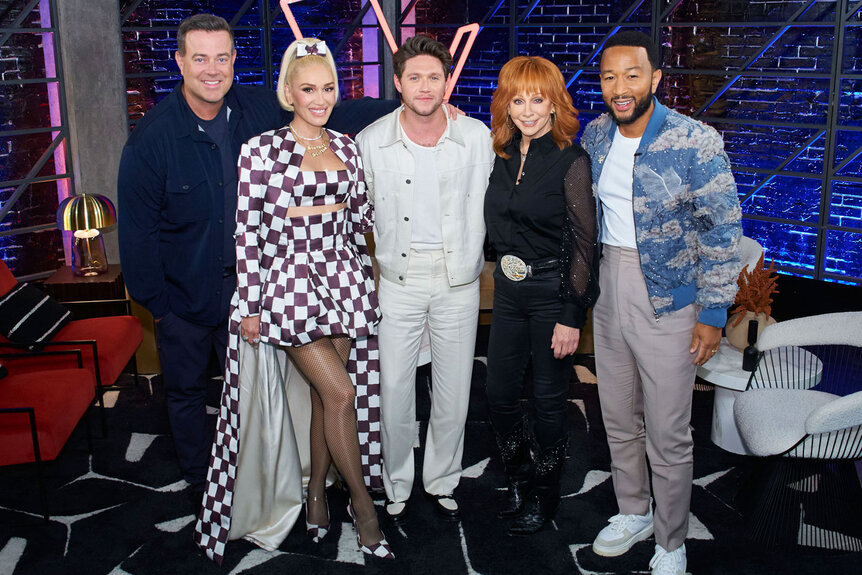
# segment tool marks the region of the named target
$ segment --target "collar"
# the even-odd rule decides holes
[[[386,120],[387,124],[386,130],[380,144],[381,148],[390,146],[397,143],[406,144],[403,129],[400,123],[400,117],[406,106],[403,105],[388,115]],[[462,130],[458,125],[458,120],[452,121],[444,109],[447,125],[440,141],[448,139],[461,146],[465,146],[465,140]]]
[[[559,149],[553,138],[552,131],[549,132],[538,138],[531,140],[530,148],[541,153],[554,149]],[[504,149],[511,157],[516,157],[520,159],[520,144],[522,139],[522,135],[519,131]]]
[[[181,80],[175,87],[171,93],[170,97],[176,98],[179,112],[182,118],[182,122],[176,133],[177,138],[189,137],[196,138],[200,138],[202,134],[206,134],[200,129],[199,119],[190,108],[182,92],[183,81]],[[227,106],[227,117],[229,127],[233,117],[241,117],[237,112],[241,112],[242,106],[239,100],[236,96],[236,84],[233,84],[225,96],[223,105]]]

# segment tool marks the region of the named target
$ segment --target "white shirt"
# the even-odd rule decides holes
[[[602,233],[601,242],[610,245],[637,249],[632,199],[633,193],[633,174],[635,154],[642,138],[626,138],[617,130],[598,183],[598,193],[602,206]]]
[[[432,147],[422,146],[410,140],[402,126],[403,141],[412,154],[415,161],[412,228],[411,248],[419,250],[438,250],[443,248],[440,202],[440,194],[438,178],[436,145]]]

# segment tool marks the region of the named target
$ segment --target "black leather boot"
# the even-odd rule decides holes
[[[567,445],[567,439],[562,439],[552,447],[540,451],[534,460],[535,469],[533,485],[526,499],[523,513],[513,523],[507,532],[511,535],[529,535],[537,532],[547,523],[552,521],[560,505],[560,481],[566,455]]]
[[[529,435],[526,420],[522,419],[512,430],[504,436],[496,435],[497,442],[505,468],[507,477],[507,499],[497,514],[498,519],[506,519],[519,516],[523,513],[526,498],[531,486],[533,471],[533,464],[530,449]]]

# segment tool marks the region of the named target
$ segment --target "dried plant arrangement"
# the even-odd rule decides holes
[[[750,311],[756,314],[764,313],[766,318],[770,317],[771,312],[772,294],[777,293],[777,273],[774,266],[774,260],[770,260],[770,266],[766,268],[764,262],[764,255],[762,254],[755,267],[749,272],[747,267],[740,272],[737,282],[738,289],[731,314],[737,314],[732,326],[737,326],[743,319],[745,312]]]

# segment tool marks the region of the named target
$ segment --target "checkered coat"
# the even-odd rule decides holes
[[[232,301],[224,387],[202,508],[195,530],[195,540],[210,558],[221,564],[230,529],[233,493],[239,449],[239,334],[241,318],[277,307],[285,313],[285,323],[290,325],[291,306],[267,298],[267,310],[261,310],[261,292],[270,284],[287,287],[277,288],[277,299],[286,300],[302,289],[278,276],[279,261],[284,259],[284,236],[289,235],[293,241],[299,237],[313,247],[327,241],[326,226],[309,225],[300,229],[291,225],[286,215],[287,208],[302,203],[302,197],[290,197],[300,176],[299,169],[305,149],[286,127],[252,138],[243,148],[239,161],[239,194],[237,214],[237,289]],[[357,425],[360,443],[362,466],[366,484],[372,490],[382,489],[379,407],[379,359],[376,338],[368,329],[361,328],[356,332],[347,367],[356,387]],[[372,227],[372,209],[365,196],[363,166],[356,147],[350,138],[328,129],[330,148],[346,165],[348,176],[355,184],[348,200],[348,237],[354,241],[366,277],[373,277],[370,259],[363,234]],[[376,324],[379,318],[375,294],[364,293],[350,274],[342,274],[344,285],[337,288],[356,297],[372,298],[373,304],[357,324],[364,325]],[[262,343],[287,346],[298,345],[308,342],[285,329],[265,329],[262,325],[261,338]],[[275,313],[262,314],[262,323],[270,316],[274,320]]]

